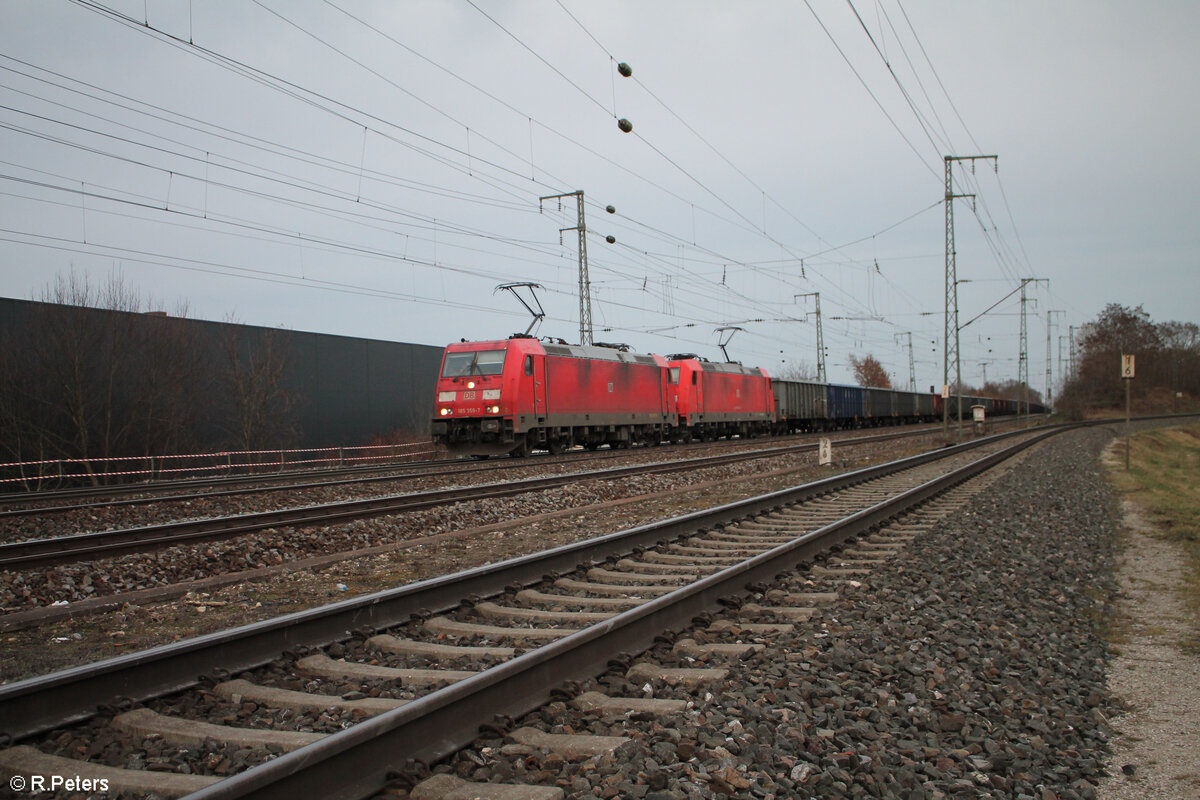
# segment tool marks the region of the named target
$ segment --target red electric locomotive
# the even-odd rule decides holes
[[[537,447],[557,452],[575,445],[625,447],[635,442],[659,443],[670,435],[676,416],[666,360],[660,356],[629,353],[624,346],[580,346],[543,342],[520,334],[504,341],[464,342],[447,346],[437,387],[432,430],[434,441],[446,445],[450,452],[481,457],[507,453],[524,456]]]
[[[710,440],[720,437],[738,435],[744,437],[770,432],[775,423],[776,409],[770,376],[760,368],[748,368],[736,363],[722,363],[706,361],[693,354],[677,354],[669,357],[680,434],[685,441],[694,437]]]
[[[627,448],[630,444],[740,436],[818,428],[854,427],[866,424],[891,424],[939,419],[947,402],[940,396],[871,388],[782,381],[776,387],[766,371],[733,363],[708,362],[693,354],[663,356],[634,354],[622,345],[576,346],[515,335],[507,340],[457,343],[446,347],[437,384],[432,435],[451,452],[481,457],[509,453],[522,457],[537,448],[556,453],[573,446]],[[1018,402],[964,396],[962,413],[967,417],[973,404],[983,404],[989,417],[1021,411]],[[951,415],[957,415],[958,399],[949,399]],[[776,394],[789,402],[777,408]]]

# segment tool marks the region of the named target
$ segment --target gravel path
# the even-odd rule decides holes
[[[1200,655],[1185,646],[1198,628],[1177,591],[1186,579],[1186,555],[1179,545],[1154,535],[1154,527],[1136,505],[1124,501],[1125,538],[1119,568],[1121,630],[1109,678],[1110,690],[1130,711],[1116,717],[1112,776],[1101,785],[1101,800],[1136,800],[1151,797],[1161,800],[1186,800],[1200,798],[1200,661]]]
[[[542,722],[589,733],[633,735],[641,745],[623,757],[573,762],[557,758],[504,761],[502,745],[460,754],[446,768],[471,779],[514,779],[564,787],[568,797],[627,797],[663,800],[721,797],[890,797],[909,798],[1010,797],[1034,800],[1093,798],[1105,767],[1109,704],[1105,682],[1106,648],[1097,631],[1110,610],[1114,500],[1098,469],[1098,456],[1111,434],[1090,429],[1063,435],[1036,449],[954,519],[916,538],[899,561],[868,577],[791,634],[772,636],[768,650],[730,664],[729,679],[698,694],[662,685],[636,686],[612,674],[584,686],[622,694],[687,697],[696,707],[672,719],[609,718],[577,714],[558,702],[532,715]],[[820,585],[788,587],[820,592]]]

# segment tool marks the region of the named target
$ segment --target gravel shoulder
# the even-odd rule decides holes
[[[1100,800],[1132,800],[1151,797],[1166,800],[1200,799],[1200,653],[1182,644],[1195,638],[1200,624],[1189,615],[1178,591],[1186,580],[1182,547],[1155,534],[1154,525],[1139,506],[1126,499],[1123,503],[1122,546],[1116,570],[1119,588],[1118,623],[1109,675],[1109,690],[1128,711],[1113,720],[1114,735],[1110,777],[1100,785]],[[1113,464],[1120,459],[1111,446],[1105,460]]]

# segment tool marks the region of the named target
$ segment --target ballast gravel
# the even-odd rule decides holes
[[[772,634],[762,652],[719,663],[731,670],[723,682],[692,691],[653,682],[633,684],[617,670],[581,687],[615,694],[687,699],[693,707],[675,717],[588,715],[559,700],[517,722],[550,731],[632,736],[638,745],[610,756],[576,760],[534,751],[494,737],[433,768],[465,778],[560,786],[570,798],[643,798],[653,800],[727,797],[780,798],[894,797],[910,800],[987,797],[1050,800],[1093,797],[1105,765],[1110,700],[1105,687],[1106,647],[1098,634],[1113,597],[1114,498],[1099,472],[1098,456],[1112,432],[1090,429],[1063,434],[1042,445],[954,516],[914,539],[899,558],[841,591],[841,597],[789,634]],[[823,591],[836,584],[798,579],[780,585],[790,591]],[[667,665],[706,666],[674,660],[665,642],[648,656]]]
[[[753,460],[683,472],[643,475],[614,480],[588,480],[567,486],[510,497],[452,503],[431,509],[360,519],[330,527],[272,528],[226,540],[174,546],[158,551],[22,571],[0,572],[0,609],[6,612],[112,595],[200,579],[219,574],[270,567],[316,555],[346,552],[569,508],[583,508],[596,503],[657,492],[685,491],[691,484],[715,480],[732,480],[790,466],[802,466],[812,461],[812,454],[793,454],[770,459]]]

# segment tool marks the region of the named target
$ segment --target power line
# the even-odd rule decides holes
[[[700,275],[701,281],[696,283],[692,286],[688,286],[688,291],[695,291],[699,297],[702,293],[707,296],[713,298],[719,298],[723,301],[738,303],[742,303],[749,307],[756,307],[760,309],[765,309],[770,308],[770,305],[756,299],[756,296],[761,296],[757,290],[750,294],[740,293],[742,298],[740,301],[735,293],[737,289],[746,285],[740,283],[736,286],[716,283],[714,279],[707,275]],[[632,246],[622,242],[622,247],[613,249],[611,252],[616,260],[619,261],[627,259],[636,260],[643,263],[647,267],[665,274],[671,274],[696,275],[695,271],[688,271],[676,266],[671,260],[660,257],[656,260],[650,256],[649,252],[644,252],[639,257],[636,243]],[[444,152],[428,153],[429,157],[438,159],[439,163],[443,163],[447,166],[463,172],[465,176],[470,164],[473,159],[473,155],[470,151],[471,148],[464,149],[462,148],[447,147],[445,142],[439,142],[435,139],[429,139],[435,143],[431,147]],[[732,258],[725,256],[719,259],[732,265],[738,265],[737,269],[742,269],[754,271],[767,276],[771,280],[790,285],[796,285],[801,279],[794,274],[789,276],[784,270],[778,270],[773,272],[765,270],[758,266],[755,260],[744,258]],[[304,98],[303,93],[309,91],[298,87],[294,90],[285,91],[278,86],[269,81],[265,82],[260,79],[258,82],[284,92],[286,94],[292,97],[324,110],[329,110],[326,105],[315,102],[315,97],[320,97],[320,94],[313,97]],[[686,252],[690,255],[692,252],[703,253],[712,253],[714,249],[710,248],[699,247],[694,240],[690,243],[678,236],[667,235],[664,238],[671,241],[675,241],[679,242],[681,247],[686,248]],[[372,125],[369,127],[363,125],[362,120],[368,117],[364,116],[354,119],[360,114],[366,114],[359,109],[353,109],[353,111],[348,111],[343,117],[355,125],[373,132],[378,133],[378,126]],[[636,226],[642,234],[663,236],[665,232],[660,230],[654,226],[638,220],[626,220],[630,226]],[[848,308],[855,307],[862,304],[844,289],[839,286],[834,290],[830,290],[831,299],[840,295],[845,298],[845,302]],[[746,222],[749,228],[744,228],[740,224],[738,227],[747,231],[757,233],[759,229],[750,220],[749,216],[740,212],[733,205],[728,205],[729,210]],[[514,171],[510,170],[509,174],[513,177],[521,182],[522,190],[518,192],[514,192],[514,196],[524,197],[531,178],[527,175],[516,176]],[[347,164],[343,161],[340,168],[341,174],[348,174],[362,169],[362,166],[355,167],[355,165]],[[219,160],[213,157],[206,156],[204,159],[196,159],[191,163],[199,165],[203,161],[206,168],[211,166]],[[814,273],[815,279],[823,283],[842,283],[840,278],[831,279],[827,276]],[[426,225],[427,228],[438,231],[442,231],[448,229],[445,223],[433,222],[431,225]],[[302,187],[288,187],[286,191],[288,193],[302,191],[312,191],[311,187],[306,185]],[[344,194],[338,198],[338,203],[343,203],[352,201],[354,197],[348,197]],[[243,71],[235,69],[234,72],[245,77],[257,80]],[[225,157],[246,166],[247,162],[236,159],[227,154]],[[782,242],[772,239],[773,243],[778,245],[785,250],[789,249]],[[484,165],[480,160],[480,169],[486,168],[489,172],[500,172]],[[402,142],[392,137],[388,137],[404,146],[412,146],[410,142]],[[193,178],[197,180],[204,180],[206,185],[209,183],[207,176]],[[501,167],[507,169],[509,165],[501,158],[500,163]],[[724,201],[717,192],[710,192],[723,203]],[[516,204],[508,204],[511,209],[518,209],[521,207]],[[803,257],[807,264],[813,257],[807,255]],[[847,260],[840,266],[852,265],[853,261]],[[502,237],[507,245],[509,241],[515,241],[508,237]],[[863,237],[854,243],[860,242],[874,237]],[[341,103],[340,108],[347,109],[353,108]],[[480,235],[479,231],[473,231],[469,234],[464,235]],[[733,162],[725,159],[735,170],[737,169]],[[629,269],[619,268],[618,271],[629,273]],[[261,173],[261,170],[255,168],[250,171],[256,173]],[[156,164],[155,168],[162,169],[169,169],[169,167],[157,166]],[[720,218],[725,219],[727,215],[721,214],[716,214]],[[677,196],[682,202],[689,202],[681,196]],[[704,213],[713,213],[705,209],[698,209]],[[393,211],[390,210],[386,213],[402,213],[397,210]],[[445,187],[432,187],[435,191]],[[216,187],[219,182],[212,182],[212,186]],[[534,120],[531,116],[529,118],[531,126]],[[602,260],[598,259],[594,263],[601,264]],[[823,251],[821,257],[824,258],[824,254],[831,251]],[[396,130],[406,130],[397,126]],[[743,172],[742,177],[749,179]],[[496,191],[501,191],[496,187],[492,187]],[[308,184],[308,181],[301,181],[301,183]],[[697,181],[698,185],[704,186],[705,185]],[[227,166],[222,166],[222,170],[228,168]],[[88,4],[80,4],[86,8]],[[773,197],[772,202],[778,204]],[[515,158],[516,156],[510,153],[510,156]],[[721,254],[714,253],[714,257]],[[798,260],[793,258],[793,263]],[[532,164],[532,158],[528,163]],[[199,169],[193,171],[199,173]],[[468,226],[460,226],[462,229]],[[682,164],[677,166],[687,166]],[[753,186],[754,181],[750,181]],[[497,241],[502,240],[497,237]],[[833,274],[831,269],[829,274]],[[408,223],[415,225],[417,223]],[[687,125],[680,120],[685,126]],[[334,109],[335,113],[338,109]],[[685,174],[688,170],[684,170]],[[466,160],[464,163],[464,156]],[[697,175],[698,178],[702,176]]]
[[[472,0],[465,1],[477,11],[553,72],[569,84],[585,97],[597,106],[608,116],[609,112],[605,105],[577,84],[551,63],[504,26],[500,22],[483,10]]]
[[[900,0],[895,0],[918,46],[948,103],[958,119],[972,144],[976,152],[982,152],[984,148],[980,147],[970,131],[949,94],[918,35],[911,21]]]
[[[353,111],[376,121],[383,121],[378,117],[335,100],[324,95],[304,88],[271,74],[189,42],[186,47],[196,48],[199,53],[223,66],[233,65],[234,71],[240,74],[250,74],[258,81],[272,88],[282,88],[285,93],[321,108],[308,95],[333,103],[342,108]],[[72,1],[94,10],[108,12],[125,24],[137,25],[136,30],[143,30],[144,27],[127,17],[88,0],[74,0]],[[166,39],[175,46],[180,46],[183,40],[149,26],[145,26],[149,30]],[[443,146],[460,155],[466,155],[462,149],[447,145],[425,137],[420,137]],[[408,133],[419,136],[421,135],[401,126],[393,126]],[[337,116],[348,119],[342,112],[333,111]],[[377,133],[388,136],[375,128],[369,128]],[[755,231],[751,222],[746,230]],[[460,165],[443,162],[460,169]],[[395,140],[402,145],[406,143]],[[730,206],[731,210],[737,211]]]
[[[938,177],[937,171],[930,165],[892,117],[855,67],[837,41],[813,8],[809,0],[804,0],[805,5],[859,82],[867,92],[881,112],[926,169],[936,178]]]
[[[943,141],[941,148],[935,141],[928,122],[920,112],[884,54],[854,6],[852,0],[846,0],[855,17],[896,84],[909,107],[918,121],[923,131],[936,152],[950,149],[949,141]]]

